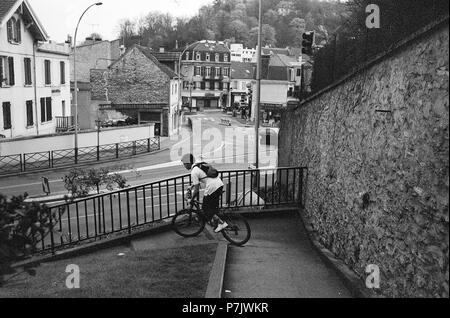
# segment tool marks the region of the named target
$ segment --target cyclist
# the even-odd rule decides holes
[[[224,185],[220,177],[214,178],[208,177],[206,173],[200,168],[200,162],[195,162],[195,158],[192,154],[188,154],[183,156],[181,161],[186,169],[191,171],[192,187],[191,205],[194,200],[199,197],[200,185],[204,185],[205,189],[203,200],[203,211],[207,217],[207,221],[210,223],[215,222],[211,225],[215,228],[214,232],[219,233],[229,226],[227,223],[222,221],[217,215],[219,207],[219,201],[222,194]]]

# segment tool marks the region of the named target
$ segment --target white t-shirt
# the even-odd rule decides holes
[[[191,177],[193,185],[197,185],[200,184],[200,185],[205,187],[204,197],[205,196],[207,196],[211,195],[221,187],[225,186],[220,178],[221,177],[213,178],[207,178],[207,177],[206,173],[197,166],[195,166],[191,171]]]

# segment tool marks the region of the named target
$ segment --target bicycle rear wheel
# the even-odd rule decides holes
[[[204,219],[194,210],[183,210],[178,213],[173,217],[172,222],[173,230],[178,234],[183,237],[194,237],[200,234],[204,229],[206,224]]]
[[[249,225],[245,218],[238,214],[234,213],[230,213],[226,214],[223,214],[219,217],[229,225],[221,232],[225,239],[226,239],[232,244],[236,246],[242,246],[246,244],[250,240],[251,236],[251,230]]]

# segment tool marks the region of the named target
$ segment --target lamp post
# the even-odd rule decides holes
[[[77,163],[78,159],[78,89],[77,84],[76,63],[76,58],[77,34],[80,22],[85,14],[91,7],[95,6],[99,6],[103,4],[102,2],[98,2],[89,6],[83,13],[79,19],[78,23],[76,27],[74,38],[74,91],[74,95],[75,117],[75,144],[74,142],[75,150],[75,163]]]
[[[262,63],[261,63],[262,29],[262,0],[259,0],[259,23],[258,40],[257,63],[257,86],[256,103],[255,112],[256,110],[255,119],[255,131],[256,137],[255,135],[256,153],[256,164],[255,162],[256,169],[259,169],[259,135],[260,115],[260,111],[261,89],[261,67]]]
[[[184,55],[191,45],[187,45],[183,52],[182,53],[179,58],[178,66],[178,70],[179,88],[179,106],[182,105],[182,87],[181,68],[181,63],[183,55]],[[195,42],[193,45],[194,45],[198,43],[199,42]],[[191,108],[191,105],[190,103],[190,107]],[[180,124],[180,119],[179,122]],[[181,108],[180,106],[179,108]],[[192,110],[190,109],[190,111]]]

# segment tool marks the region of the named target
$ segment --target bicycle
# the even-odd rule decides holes
[[[204,229],[207,223],[208,223],[206,214],[204,212],[200,207],[200,202],[194,201],[190,208],[182,210],[173,217],[172,222],[173,230],[180,236],[188,238],[198,236]],[[235,213],[225,213],[224,211],[220,211],[217,215],[220,219],[228,224],[228,227],[224,229],[221,233],[225,239],[235,246],[243,246],[251,239],[251,229],[249,224],[245,218],[239,214]]]

